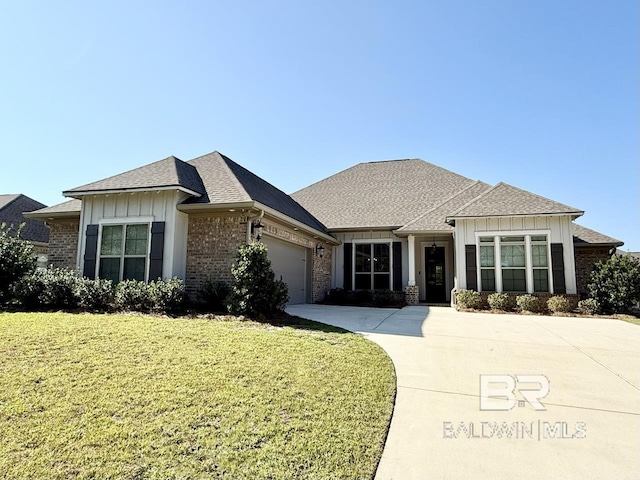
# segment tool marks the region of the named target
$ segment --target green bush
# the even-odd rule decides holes
[[[17,282],[13,290],[14,296],[23,308],[32,309],[75,309],[78,305],[77,291],[80,280],[77,275],[77,271],[64,268],[48,268],[50,269],[36,271],[30,275],[25,276]]]
[[[267,249],[264,244],[257,242],[240,246],[237,253],[236,260],[231,269],[233,279],[229,301],[228,309],[231,314],[240,315],[257,316],[270,315],[284,310],[285,305],[289,299],[287,286],[281,279],[277,280],[267,257]]]
[[[482,299],[480,293],[472,290],[460,290],[455,292],[456,304],[458,308],[463,308],[476,309],[482,307]]]
[[[75,295],[76,294],[78,305],[81,309],[91,311],[109,311],[113,306],[115,294],[115,287],[112,280],[108,279],[94,279],[82,278],[77,282]]]
[[[600,313],[601,309],[598,301],[592,298],[588,298],[578,302],[578,311],[583,314],[590,315],[595,315]]]
[[[491,309],[505,311],[511,310],[513,307],[513,302],[510,296],[506,293],[496,292],[489,295],[487,300],[489,305]]]
[[[158,280],[154,282],[150,282],[147,286],[152,304],[151,309],[156,312],[175,313],[180,311],[184,308],[186,301],[186,296],[184,283],[180,278],[174,278],[166,280]]]
[[[560,295],[558,296],[553,296],[547,300],[547,306],[548,310],[554,313],[567,313],[572,311],[572,309],[569,301],[565,296]]]
[[[350,292],[341,288],[334,288],[329,291],[329,294],[326,299],[326,303],[334,305],[348,305],[354,303]]]
[[[376,307],[386,307],[397,306],[402,303],[397,297],[393,291],[389,289],[381,289],[377,290],[374,290],[372,294],[373,296],[373,302]]]
[[[227,311],[228,298],[230,294],[230,286],[226,282],[209,278],[205,282],[199,290],[198,290],[196,298],[199,305],[206,310],[218,312],[223,312]]]
[[[604,262],[596,263],[590,275],[590,280],[588,287],[591,297],[598,301],[602,311],[609,313],[625,313],[640,300],[640,262],[628,255],[617,255]]]
[[[0,224],[0,304],[4,303],[10,300],[12,285],[23,277],[31,274],[35,271],[36,265],[36,261],[33,254],[33,244],[20,238],[20,232],[23,225],[15,232],[4,223]]]
[[[151,292],[146,283],[142,281],[132,280],[125,280],[117,284],[115,291],[115,307],[121,310],[132,311],[147,312],[151,310],[153,303]]]
[[[525,294],[517,297],[516,299],[516,303],[520,311],[539,312],[540,310],[540,301],[538,297],[529,294]]]

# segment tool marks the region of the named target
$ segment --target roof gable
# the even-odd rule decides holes
[[[447,219],[470,217],[489,217],[531,215],[568,214],[578,216],[585,212],[580,210],[501,182],[469,202],[456,211],[448,215]]]
[[[5,223],[9,228],[17,230],[21,224],[25,224],[20,233],[21,238],[32,241],[37,242],[47,243],[49,239],[49,230],[42,221],[27,218],[22,214],[43,208],[45,205],[22,194],[15,195],[0,195],[0,224]]]
[[[399,228],[441,203],[443,198],[449,198],[474,183],[472,180],[420,159],[408,159],[377,162],[361,163],[292,194],[293,198],[331,229],[370,228]]]
[[[101,180],[68,190],[62,193],[66,196],[79,196],[91,193],[103,193],[111,191],[132,190],[150,190],[170,187],[181,188],[199,196],[205,191],[202,182],[195,167],[173,156],[171,156],[162,160]]]

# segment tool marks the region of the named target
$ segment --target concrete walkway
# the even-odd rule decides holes
[[[408,307],[401,310],[311,305],[295,305],[287,308],[288,313],[359,332],[382,347],[393,360],[397,374],[397,397],[389,435],[375,479],[640,479],[640,327],[617,320],[461,313],[447,307]],[[535,410],[516,389],[514,407],[508,411],[480,409],[480,374],[545,375],[550,384],[549,392],[541,401],[546,410]],[[519,386],[532,389],[538,385],[529,383]]]

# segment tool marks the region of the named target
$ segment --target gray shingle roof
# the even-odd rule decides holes
[[[293,198],[297,201],[330,229],[401,227],[465,188],[474,185],[474,181],[420,159],[408,159],[366,163],[362,163],[334,175],[292,194]]]
[[[49,217],[53,217],[63,215],[75,214],[79,215],[81,211],[82,200],[77,199],[73,199],[68,201],[48,207],[40,209],[30,213],[35,217],[42,218]]]
[[[426,231],[453,230],[453,227],[446,223],[446,218],[449,213],[454,212],[484,192],[491,188],[490,185],[480,181],[476,181],[461,191],[457,193],[429,211],[421,215],[398,230],[398,232],[407,233],[417,233]]]
[[[618,246],[622,246],[623,242],[578,224],[572,222],[572,229],[574,246],[605,245]]]
[[[448,214],[448,219],[471,217],[478,217],[524,215],[563,214],[583,215],[583,211],[577,209],[501,182],[477,197],[469,203],[458,210]]]
[[[23,213],[34,211],[46,206],[45,205],[22,194],[14,195],[0,195],[0,224],[4,223],[10,228],[17,230],[22,223],[25,224],[20,233],[21,238],[36,242],[48,243],[49,237],[49,230],[43,222],[35,219],[27,218]]]
[[[199,194],[204,194],[204,188],[195,167],[173,156],[120,174],[63,192],[64,196],[72,196],[88,192],[95,193],[117,190],[141,190],[165,187],[181,187]]]
[[[202,179],[206,193],[202,197],[189,199],[186,203],[232,203],[249,201],[253,200],[271,208],[321,232],[326,232],[326,227],[299,204],[288,195],[225,156],[216,151],[187,162],[196,168]]]

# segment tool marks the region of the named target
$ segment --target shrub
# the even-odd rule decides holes
[[[572,310],[569,300],[565,296],[559,295],[561,296],[553,296],[547,300],[547,307],[551,312],[556,313],[564,313],[571,312]]]
[[[604,262],[597,262],[591,272],[588,287],[591,297],[597,300],[603,312],[622,313],[628,311],[636,302],[640,301],[640,262],[628,255],[617,255]]]
[[[228,283],[218,280],[214,280],[210,278],[206,280],[202,286],[198,291],[196,297],[199,304],[204,308],[211,311],[225,312],[227,309],[228,298],[230,293],[230,287]]]
[[[491,309],[498,310],[507,311],[512,309],[512,305],[513,303],[511,297],[507,293],[497,292],[489,295],[487,300],[489,305]]]
[[[590,315],[594,315],[598,314],[601,310],[598,301],[592,298],[588,298],[578,302],[578,311],[583,314]]]
[[[353,303],[352,297],[349,291],[341,288],[334,288],[329,291],[329,294],[326,300],[326,303],[336,305],[345,305]]]
[[[184,308],[186,302],[186,298],[184,282],[180,279],[175,277],[167,280],[158,280],[154,282],[150,282],[147,286],[152,304],[151,309],[156,312],[173,313],[178,312]]]
[[[389,289],[381,289],[379,290],[374,290],[372,296],[373,294],[373,302],[375,306],[380,307],[391,306],[395,306],[401,303],[398,299],[393,291]]]
[[[115,287],[112,280],[108,279],[94,279],[83,278],[78,280],[75,294],[80,308],[90,311],[107,311],[111,309],[114,303]]]
[[[353,304],[358,305],[369,305],[373,303],[373,295],[372,291],[368,290],[356,290],[351,292],[351,296],[352,298]]]
[[[10,300],[9,296],[14,283],[23,277],[31,274],[35,271],[36,263],[33,253],[33,245],[30,243],[20,238],[20,232],[24,224],[14,233],[3,222],[0,226],[0,304]]]
[[[75,270],[63,268],[51,268],[49,269],[36,271],[30,275],[24,277],[16,283],[13,291],[15,297],[23,307],[30,309],[44,308],[45,309],[54,309],[58,308],[71,309],[78,307],[77,287],[80,281]]]
[[[521,311],[538,312],[540,311],[540,302],[538,297],[529,294],[525,294],[517,297],[516,299],[516,303],[518,307]]]
[[[267,257],[267,250],[264,244],[257,242],[240,246],[237,253],[236,260],[231,269],[233,279],[228,308],[229,312],[236,315],[270,315],[283,310],[286,303],[289,299],[287,286],[281,279],[277,280]]]
[[[476,309],[481,307],[482,303],[482,299],[480,293],[472,290],[460,290],[455,292],[456,302],[458,308],[465,308]]]
[[[117,284],[115,291],[115,306],[121,310],[147,312],[151,310],[153,302],[150,290],[145,282],[134,280],[125,280]]]

